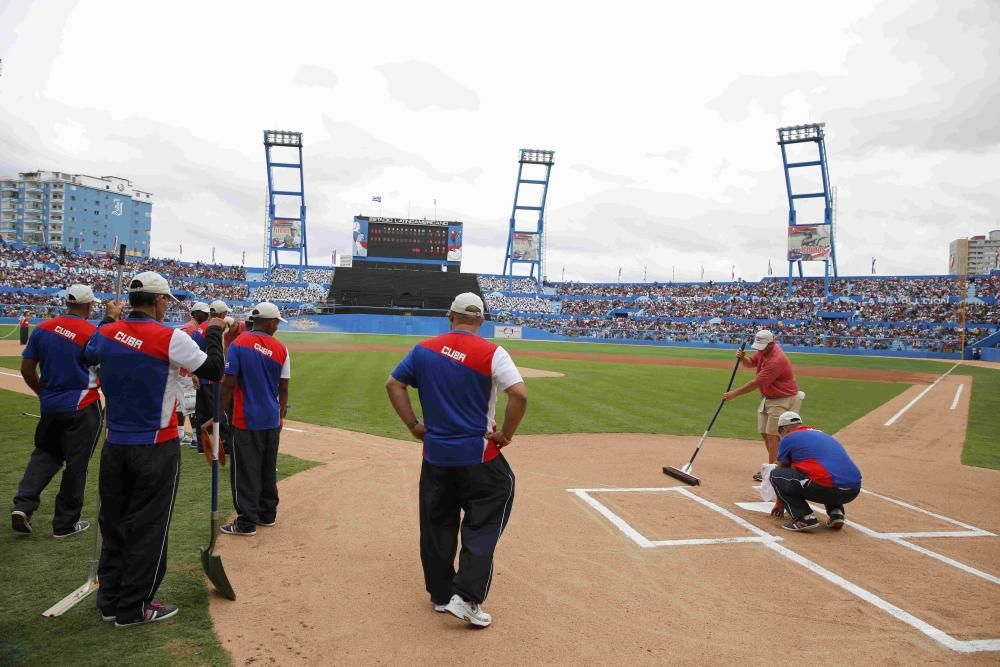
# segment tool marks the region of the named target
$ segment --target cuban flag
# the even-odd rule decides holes
[[[380,203],[383,201],[382,200],[381,196],[372,196],[371,201],[373,202]]]

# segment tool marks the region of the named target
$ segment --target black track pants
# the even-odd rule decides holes
[[[843,514],[845,504],[854,500],[860,494],[860,488],[829,488],[820,486],[812,482],[806,474],[792,467],[777,467],[771,472],[770,481],[777,495],[785,505],[792,517],[796,519],[806,516],[812,512],[807,501],[819,502],[824,505],[828,514],[836,508]]]
[[[144,612],[144,604],[153,600],[166,572],[169,528],[178,484],[180,464],[179,442],[176,438],[157,445],[113,445],[106,442],[101,453],[100,486],[101,509],[99,518],[103,541],[98,574],[100,582],[96,604],[104,615],[115,615],[120,622],[133,621]]]
[[[234,505],[238,513],[236,520],[237,526],[244,531],[254,531],[258,523],[271,523],[275,521],[279,499],[277,485],[276,472],[280,433],[279,429],[249,431],[233,427],[231,431],[233,439],[230,455],[231,481]]]
[[[89,462],[100,436],[103,424],[103,412],[98,400],[82,410],[65,413],[42,413],[35,434],[35,448],[28,462],[14,499],[13,509],[25,512],[30,517],[40,506],[40,495],[58,471],[65,464],[59,491],[54,503],[53,533],[58,535],[73,532],[83,506]]]
[[[420,546],[426,588],[435,604],[445,604],[454,593],[474,603],[482,603],[488,595],[492,578],[494,552],[511,513],[515,487],[514,473],[501,455],[486,463],[465,467],[442,467],[423,462],[419,486]],[[458,572],[454,568],[459,532],[462,536]]]

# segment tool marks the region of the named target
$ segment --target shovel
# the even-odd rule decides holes
[[[200,553],[204,572],[217,591],[230,600],[236,600],[236,595],[226,574],[220,556],[213,553],[219,531],[218,502],[218,486],[220,442],[221,381],[213,383],[215,403],[211,450],[212,454],[211,516],[210,539],[208,547],[201,547]]]

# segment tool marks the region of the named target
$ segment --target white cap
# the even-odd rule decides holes
[[[779,416],[778,425],[780,427],[792,425],[801,425],[802,421],[800,416],[798,413],[791,411],[786,411]]]
[[[221,300],[214,300],[209,305],[210,311],[218,315],[220,313],[225,313],[229,311],[229,308],[225,302]]]
[[[82,304],[91,303],[96,301],[91,287],[80,284],[74,284],[67,289],[66,300],[68,304]]]
[[[751,346],[751,348],[758,351],[763,350],[766,346],[774,341],[774,334],[769,330],[764,329],[757,332],[755,336],[754,341]]]
[[[198,301],[191,306],[190,312],[202,312],[206,314],[210,313],[209,305],[204,302]]]
[[[128,286],[128,293],[140,293],[163,294],[168,296],[175,301],[178,300],[172,294],[168,283],[164,277],[155,272],[142,272],[133,277]]]
[[[260,303],[251,311],[250,315],[255,321],[262,319],[276,319],[287,324],[287,320],[283,319],[278,308],[275,304],[266,301]]]
[[[466,292],[456,296],[450,307],[451,311],[464,315],[482,318],[484,317],[485,309],[482,299],[474,293]]]

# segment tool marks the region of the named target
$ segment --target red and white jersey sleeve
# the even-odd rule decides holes
[[[192,339],[188,334],[179,329],[174,329],[169,343],[169,361],[171,365],[185,370],[192,373],[205,363],[207,356]]]
[[[520,374],[508,352],[503,348],[498,346],[493,355],[491,368],[491,372],[495,388],[501,391],[505,391],[512,386],[524,381]]]

